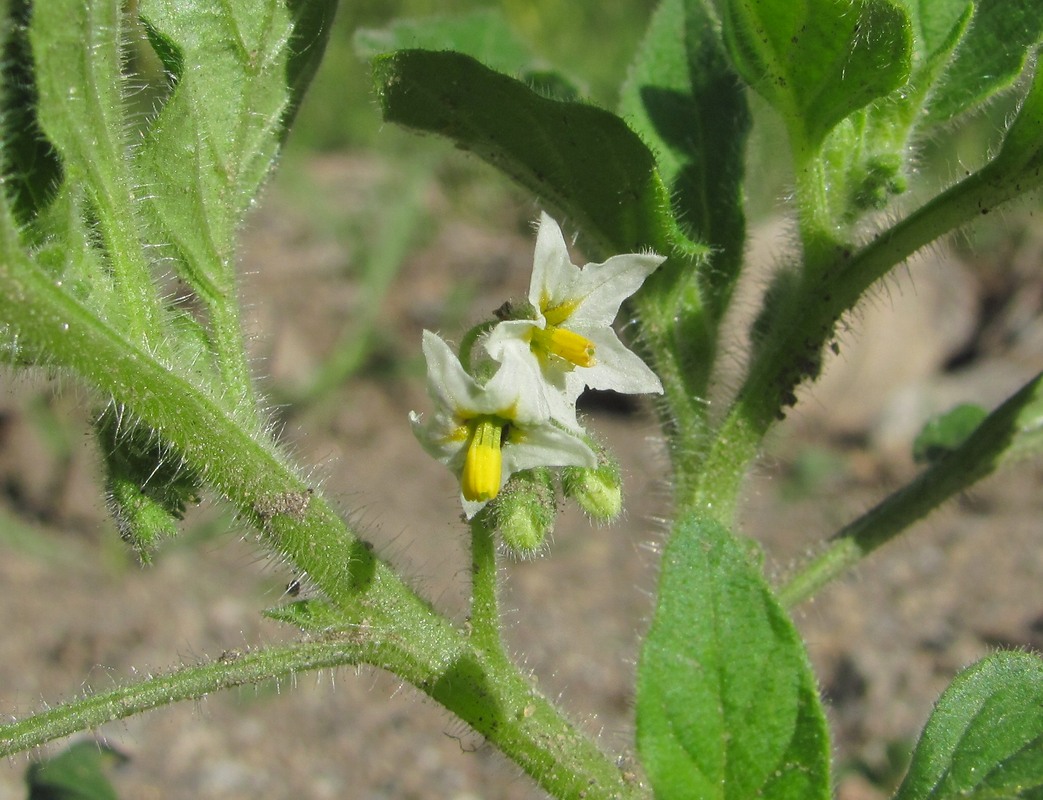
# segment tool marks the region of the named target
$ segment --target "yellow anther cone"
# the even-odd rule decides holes
[[[464,498],[469,501],[482,502],[493,499],[498,493],[501,485],[502,463],[501,441],[503,425],[490,418],[480,417],[472,421],[473,431],[465,456],[464,466],[461,475],[461,489]]]

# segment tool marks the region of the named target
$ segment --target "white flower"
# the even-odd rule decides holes
[[[616,255],[601,263],[578,267],[571,262],[565,241],[557,222],[543,213],[539,225],[528,298],[536,318],[503,321],[492,330],[485,341],[486,350],[495,360],[504,361],[510,352],[522,354],[528,367],[555,389],[548,396],[552,417],[576,429],[575,401],[584,388],[607,389],[629,394],[663,392],[658,376],[637,355],[624,346],[612,327],[621,303],[639,289],[644,281],[666,258],[652,253]]]
[[[555,425],[551,420],[544,387],[517,359],[517,354],[507,352],[496,373],[483,386],[468,374],[446,342],[430,331],[423,331],[423,350],[427,363],[428,391],[437,408],[429,420],[414,412],[409,413],[414,433],[427,452],[450,468],[460,478],[462,502],[466,516],[470,518],[498,493],[513,472],[540,466],[596,466],[596,455],[581,438]]]

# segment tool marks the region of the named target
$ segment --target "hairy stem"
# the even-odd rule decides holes
[[[497,592],[498,587],[495,537],[491,519],[491,512],[487,505],[470,521],[472,554],[472,592],[470,617],[471,639],[475,646],[491,653],[502,652]]]
[[[790,294],[790,301],[781,307],[756,352],[745,379],[700,469],[700,477],[688,500],[694,504],[716,503],[718,518],[730,524],[741,481],[770,427],[785,415],[785,409],[794,402],[794,390],[804,379],[817,377],[822,350],[834,335],[836,323],[861,300],[868,289],[897,265],[929,243],[1026,192],[1035,186],[1004,164],[994,162],[940,194],[857,251],[835,250],[827,267],[804,272],[797,287]]]
[[[348,528],[321,496],[311,491],[262,432],[242,429],[221,403],[103,323],[34,264],[20,248],[10,216],[0,215],[0,316],[20,346],[74,372],[153,429],[261,530],[265,541],[311,578],[356,629],[370,631],[363,650],[324,651],[315,666],[363,661],[389,670],[421,689],[475,728],[549,791],[561,797],[641,797],[641,789],[629,784],[611,759],[534,690],[530,682],[500,653],[472,647],[466,635],[420,598]],[[55,736],[165,702],[163,693],[146,688],[112,696],[108,704],[95,698],[54,711],[39,723],[36,736]],[[169,698],[197,697],[235,672],[218,663],[202,673],[189,672],[169,679],[184,684]],[[294,655],[287,651],[275,660],[247,660],[257,681],[296,670],[316,650]],[[26,721],[24,731],[38,724]]]
[[[990,474],[997,467],[1018,433],[1018,419],[1021,412],[1038,394],[1041,378],[1037,376],[991,414],[964,443],[923,472],[914,480],[834,535],[827,549],[803,568],[778,591],[782,605],[793,606],[809,598],[827,583],[854,565],[866,555],[886,543],[948,499]]]

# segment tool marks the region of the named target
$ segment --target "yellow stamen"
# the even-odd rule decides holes
[[[569,318],[578,304],[574,302],[567,302],[551,307],[547,307],[547,303],[545,298],[541,298],[541,311],[549,326],[559,326]]]
[[[596,363],[594,343],[585,337],[570,330],[552,325],[548,325],[545,329],[533,328],[531,343],[534,349],[557,356],[577,366],[584,367],[593,367]]]
[[[501,441],[504,423],[491,417],[482,416],[471,420],[469,425],[472,429],[471,439],[468,445],[461,477],[461,486],[463,495],[466,500],[479,502],[491,500],[498,494],[501,483],[502,462]]]

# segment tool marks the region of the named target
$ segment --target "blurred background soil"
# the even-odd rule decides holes
[[[435,605],[462,620],[468,588],[466,536],[451,475],[424,455],[410,433],[406,414],[427,407],[418,342],[425,326],[454,338],[527,286],[538,207],[477,163],[432,142],[383,132],[391,143],[376,151],[361,132],[348,142],[324,141],[323,75],[304,140],[294,144],[243,237],[242,265],[247,325],[259,375],[288,448],[324,490]],[[97,401],[70,382],[3,374],[0,396],[0,571],[5,625],[0,641],[0,708],[10,719],[174,665],[294,639],[296,631],[260,617],[259,610],[281,603],[295,574],[268,556],[219,503],[203,502],[148,569],[137,566],[107,518],[89,421]],[[745,489],[742,532],[764,544],[770,578],[780,580],[837,529],[914,475],[909,444],[926,419],[963,401],[993,406],[1043,367],[1043,237],[1025,208],[911,263],[876,291],[841,336],[839,355],[774,436]],[[957,670],[999,647],[1043,649],[1042,465],[1026,461],[954,501],[795,611],[829,707],[839,795],[847,799],[887,797],[932,704]],[[113,777],[122,798],[535,798],[543,796],[526,777],[438,707],[385,673],[364,669],[304,674],[277,685],[247,687],[105,726],[93,734],[130,756]],[[618,524],[597,528],[571,508],[560,518],[546,558],[503,564],[503,603],[510,646],[543,688],[608,749],[626,756],[633,737],[633,676],[640,638],[648,621],[670,497],[668,462],[650,404],[599,396],[585,404],[589,423],[624,466],[627,513]],[[736,354],[769,272],[792,239],[784,221],[760,213],[752,237],[751,262],[764,272],[748,277],[730,330]],[[7,760],[0,770],[0,798],[24,797],[23,773],[33,755]]]

